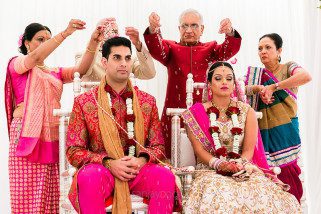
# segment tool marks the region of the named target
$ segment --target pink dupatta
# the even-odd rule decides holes
[[[53,76],[52,74],[44,72],[35,66],[29,73],[24,96],[24,115],[22,123],[22,129],[18,144],[16,151],[16,156],[26,157],[29,161],[33,162],[49,164],[50,163],[58,163],[59,157],[59,117],[54,117],[52,113],[54,108],[60,108],[60,101],[63,86],[62,81]],[[12,119],[13,112],[15,105],[13,95],[12,83],[9,71],[7,68],[7,75],[5,87],[6,106],[8,129],[9,129]]]

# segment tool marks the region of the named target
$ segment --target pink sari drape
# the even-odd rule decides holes
[[[37,163],[58,163],[59,156],[59,135],[58,131],[59,119],[52,115],[53,109],[60,108],[60,99],[61,97],[63,84],[61,80],[56,78],[50,73],[46,73],[36,67],[29,71],[29,73],[24,96],[24,115],[22,125],[22,130],[16,150],[16,155],[22,157],[26,157],[29,161]],[[13,112],[16,104],[14,100],[12,82],[9,70],[9,64],[13,58],[9,61],[5,86],[5,95],[7,119],[8,129],[9,129],[13,116]]]
[[[269,170],[269,166],[267,162],[266,155],[265,157],[265,152],[262,139],[261,136],[259,129],[258,132],[258,136],[257,143],[255,147],[252,159],[252,162],[258,166],[262,169]]]

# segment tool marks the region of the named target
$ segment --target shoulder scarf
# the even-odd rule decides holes
[[[58,163],[59,157],[59,134],[58,130],[59,122],[59,117],[54,117],[52,113],[54,108],[60,108],[60,101],[63,85],[61,81],[53,76],[51,73],[47,73],[36,67],[27,72],[29,72],[24,95],[24,115],[22,123],[22,129],[16,151],[16,156],[25,157],[31,162],[47,164]],[[12,120],[12,114],[15,105],[13,100],[8,93],[11,91],[11,96],[13,96],[12,82],[8,70],[6,84],[6,99],[8,126]]]
[[[125,156],[124,154],[116,123],[100,108],[98,108],[99,127],[101,131],[102,139],[106,150],[109,157],[113,159],[119,159]],[[112,213],[119,214],[132,214],[131,205],[131,201],[129,188],[128,183],[115,178],[114,198],[113,199]],[[130,81],[127,82],[129,86],[133,92],[133,109],[135,116],[135,121],[134,125],[135,133],[136,140],[142,145],[144,145],[144,120],[137,95],[137,93],[133,87]],[[104,88],[106,84],[106,79],[102,78],[98,91],[98,104],[107,112],[112,115],[111,107],[109,105],[109,101],[106,92]],[[136,145],[136,154],[139,154],[139,147],[140,146]]]

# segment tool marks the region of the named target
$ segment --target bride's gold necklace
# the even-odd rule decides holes
[[[227,119],[227,117],[226,113],[227,109],[231,106],[232,102],[231,101],[232,101],[230,98],[230,101],[228,105],[226,108],[219,107],[215,104],[213,100],[211,102],[212,106],[216,108],[221,112],[219,113],[224,113],[224,115],[220,114],[219,118],[220,118],[224,121],[228,120]]]

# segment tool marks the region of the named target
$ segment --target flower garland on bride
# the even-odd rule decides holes
[[[239,144],[240,135],[242,134],[243,130],[239,126],[238,116],[240,113],[240,111],[238,107],[231,106],[227,108],[226,115],[230,118],[232,119],[233,126],[234,127],[230,130],[233,135],[233,150],[229,152],[228,153],[226,147],[222,145],[219,139],[219,135],[220,131],[218,126],[217,125],[217,118],[219,118],[220,112],[215,106],[212,106],[207,109],[207,112],[209,116],[210,121],[210,125],[209,130],[213,139],[215,147],[215,154],[216,158],[229,160],[230,159],[235,159],[240,158],[239,152],[239,148],[240,142]]]

